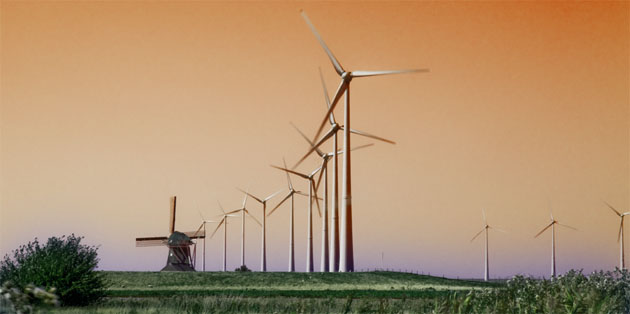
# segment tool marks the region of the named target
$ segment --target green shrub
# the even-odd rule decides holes
[[[251,272],[251,270],[245,265],[244,265],[240,266],[241,267],[235,269],[235,272]]]
[[[23,291],[30,284],[48,289],[55,288],[63,305],[85,305],[93,302],[104,296],[105,282],[102,273],[95,271],[98,262],[97,253],[97,248],[81,244],[82,237],[77,237],[73,234],[69,236],[52,237],[42,246],[37,239],[22,246],[12,252],[12,258],[8,254],[0,263],[0,282],[10,281]]]
[[[43,289],[30,284],[23,290],[13,286],[12,282],[5,282],[0,288],[0,313],[33,313],[37,307],[38,309],[54,307],[60,305],[54,288],[46,290]]]

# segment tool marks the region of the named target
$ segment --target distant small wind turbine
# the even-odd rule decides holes
[[[242,207],[235,210],[229,213],[236,212],[240,212],[241,214],[242,221],[242,225],[241,258],[241,266],[245,266],[245,216],[246,214],[251,218],[258,223],[258,225],[262,226],[262,224],[253,216],[252,216],[246,208],[246,203],[248,195],[246,193],[242,204]]]
[[[216,228],[210,237],[211,239],[222,225],[225,224],[224,226],[223,247],[223,260],[222,271],[226,272],[226,256],[227,250],[226,252],[227,242],[227,217],[238,217],[238,215],[234,215],[233,213],[235,213],[239,211],[239,210],[232,211],[228,213],[226,213],[220,203],[218,203],[221,211],[222,213],[222,218],[219,222]]]
[[[201,224],[195,233],[195,235],[199,235],[201,234],[206,235],[206,223],[214,223],[218,221],[206,220],[203,216],[200,211],[199,214],[201,216],[202,220]],[[203,245],[202,266],[202,271],[205,272],[205,268],[206,264],[205,260],[206,256],[206,238],[204,235],[203,241]],[[199,233],[203,230],[203,233]]]
[[[321,218],[321,214],[317,194],[317,185],[316,187],[313,177],[321,170],[321,166],[309,174],[305,174],[285,168],[274,166],[272,164],[272,167],[279,169],[298,176],[308,180],[309,182],[309,201],[307,219],[308,219],[307,242],[306,272],[313,272],[313,234],[312,211],[312,200],[315,199],[319,215]]]
[[[536,238],[549,228],[551,228],[552,239],[551,254],[551,277],[552,279],[556,277],[556,266],[555,243],[555,225],[557,224],[577,231],[577,229],[573,227],[560,223],[556,220],[554,219],[553,214],[554,213],[550,212],[550,217],[551,221],[549,225],[548,225],[533,237]]]
[[[309,195],[294,189],[288,172],[285,172],[287,179],[289,193],[266,215],[269,216],[278,208],[288,199],[291,198],[290,222],[289,226],[290,231],[289,240],[289,261],[288,272],[295,272],[295,258],[294,247],[295,249],[294,240],[294,195],[297,194],[305,196]],[[285,168],[287,168],[286,162],[283,157],[283,163]]]
[[[251,197],[255,200],[262,204],[262,234],[261,239],[262,237],[261,250],[261,272],[266,272],[266,202],[282,191],[278,191],[263,199],[261,199],[245,191],[238,189],[242,192]]]
[[[619,231],[618,236],[618,241],[620,244],[620,268],[621,270],[625,269],[624,245],[624,239],[623,232],[624,220],[625,216],[630,214],[630,212],[626,212],[622,213],[617,210],[607,202],[604,202],[620,219]]]
[[[484,281],[488,281],[489,279],[489,262],[488,239],[488,231],[489,229],[493,229],[505,233],[505,231],[501,229],[496,228],[489,226],[487,222],[485,210],[482,210],[484,225],[483,229],[476,234],[471,240],[472,243],[481,233],[485,232],[485,239],[484,262]]]

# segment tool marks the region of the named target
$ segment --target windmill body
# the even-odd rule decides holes
[[[340,252],[339,271],[346,272],[354,271],[354,264],[352,222],[351,169],[350,142],[350,82],[355,77],[361,77],[374,76],[412,72],[426,72],[429,70],[375,71],[346,71],[334,56],[304,12],[302,10],[302,15],[311,30],[327,54],[336,72],[341,78],[341,82],[333,99],[331,105],[322,122],[313,140],[314,142],[319,136],[323,127],[343,94],[344,96],[344,131],[343,136],[344,152],[342,169],[341,208],[340,216],[341,220],[340,227]]]
[[[142,237],[136,238],[136,247],[159,246],[167,246],[169,249],[166,266],[161,271],[194,271],[195,258],[194,251],[191,253],[190,246],[195,244],[191,239],[205,239],[205,231],[202,235],[199,230],[192,232],[180,232],[175,230],[176,211],[177,199],[175,195],[172,200],[169,223],[169,236]]]

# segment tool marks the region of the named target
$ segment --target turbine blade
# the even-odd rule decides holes
[[[287,172],[284,173],[286,174],[289,187],[289,190],[293,190],[293,188],[289,173]],[[283,160],[284,168],[287,169],[288,169],[288,167],[286,163],[285,159],[283,156]]]
[[[243,209],[239,209],[235,210],[225,213],[223,214],[228,215],[233,214],[241,211]]]
[[[324,49],[338,74],[341,75],[345,72],[341,65],[340,64],[326,44],[306,14],[303,10],[301,10],[301,14],[304,19],[319,42]]]
[[[373,142],[368,144],[362,145],[351,148],[351,151],[353,151],[369,147],[374,146]]]
[[[470,241],[471,242],[473,242],[478,236],[482,234],[482,232],[486,229],[484,228],[476,234]]]
[[[319,67],[319,72],[320,78],[322,85],[327,108],[330,108],[331,102],[330,104],[330,100],[325,82],[323,76],[321,69],[321,67]],[[331,125],[336,124],[336,123],[333,112],[331,112],[329,121]]]
[[[265,202],[276,196],[276,195],[282,191],[283,190],[278,190],[278,191],[272,194],[263,200],[265,201]]]
[[[535,238],[537,237],[549,228],[555,223],[553,222],[548,225],[538,233],[533,237]]]
[[[198,212],[200,216],[202,219],[202,221],[205,221],[206,220],[201,212],[201,211],[198,210]]]
[[[296,125],[291,122],[290,123],[293,127],[307,142],[311,147],[312,148],[316,149],[315,150],[320,156],[324,155],[324,153],[320,151],[317,147],[315,147],[313,142],[309,139],[308,138]]]
[[[488,227],[490,228],[497,231],[504,233],[508,233],[508,232],[502,229],[493,227]]]
[[[271,165],[271,167],[282,170],[288,173],[292,173],[293,174],[302,177],[302,178],[309,179],[309,176],[295,171],[293,170],[288,169]]]
[[[313,194],[312,196],[315,200],[318,212],[318,214],[320,218],[322,217],[321,212],[320,206],[319,203],[319,199],[317,195],[317,191],[315,187],[315,183],[313,179],[312,178],[310,179],[313,183],[313,191],[312,189]]]
[[[295,191],[296,194],[303,196],[308,197],[309,195],[301,191]]]
[[[262,227],[262,224],[252,215],[251,215],[247,209],[244,209],[245,213],[251,218],[260,226]]]
[[[430,70],[428,69],[409,69],[407,70],[401,70],[379,71],[352,71],[351,73],[352,77],[360,77],[379,76],[383,75],[400,74],[404,73],[423,72],[430,72]]]
[[[370,134],[366,132],[350,128],[350,132],[358,135],[370,138],[388,143],[392,144],[396,144],[396,142],[377,136]]]
[[[214,238],[213,237],[219,229],[224,222],[226,221],[226,218],[224,217],[217,226],[211,235],[210,238]]]
[[[562,223],[557,222],[557,224],[568,228],[572,229],[576,231],[580,231],[576,228]]]
[[[204,222],[202,222],[199,227],[193,234],[191,238],[197,237],[202,228],[203,228]],[[205,238],[205,233],[204,236]]]
[[[289,191],[289,192],[273,209],[266,215],[269,216],[278,208],[291,196],[293,192]]]
[[[330,115],[334,110],[341,97],[344,93],[346,90],[348,86],[346,81],[342,80],[337,90],[329,108],[324,117],[321,123],[320,123],[316,133],[312,141],[315,142],[321,133],[326,122],[329,118]]]
[[[257,201],[261,203],[263,203],[263,201],[255,196],[239,188],[237,188],[237,189],[245,194],[246,194],[246,198],[247,196],[251,197]],[[243,205],[244,207],[246,206],[244,205]]]
[[[323,176],[324,171],[320,171],[319,177],[318,178],[316,186],[315,184],[315,189],[318,190],[321,183],[321,180]],[[322,162],[322,163],[321,169],[325,169],[323,168],[327,166],[327,160],[325,157]]]
[[[487,219],[485,211],[485,209],[482,209],[482,213],[484,224],[488,225],[487,224]]]
[[[305,155],[294,165],[292,169],[294,169],[298,166],[313,152],[335,133],[337,131],[333,128],[331,128],[317,143],[317,144],[311,146],[311,147]]]
[[[224,208],[223,207],[220,202],[221,201],[217,201],[217,202],[222,213],[225,214]]]
[[[604,201],[605,204],[613,211],[619,216],[622,216],[622,214],[611,205],[608,203]]]
[[[623,226],[623,216],[622,218],[622,222],[620,224],[618,235],[617,243],[618,242],[622,239],[621,238]]]
[[[249,189],[249,185],[246,192],[246,193],[244,197],[242,208],[245,209],[246,207],[247,198]]]

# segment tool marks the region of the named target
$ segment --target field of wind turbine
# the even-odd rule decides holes
[[[0,313],[538,313],[630,313],[630,272],[625,268],[624,221],[630,207],[630,2],[194,2],[165,1],[153,2],[44,2],[0,1],[0,263]],[[538,218],[548,214],[551,219],[542,226]]]

